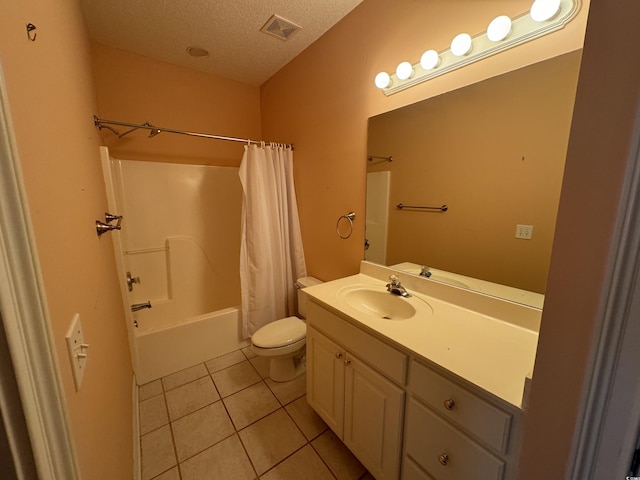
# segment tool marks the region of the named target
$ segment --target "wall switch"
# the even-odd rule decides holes
[[[87,363],[87,354],[89,345],[85,343],[79,314],[76,314],[73,319],[70,327],[65,337],[73,374],[74,382],[76,391],[79,391],[83,378]]]
[[[524,239],[531,239],[532,237],[533,226],[531,225],[522,225],[518,224],[516,227],[516,231],[515,238]]]

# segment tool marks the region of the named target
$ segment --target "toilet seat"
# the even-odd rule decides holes
[[[262,327],[252,335],[251,341],[254,346],[264,349],[286,347],[299,342],[304,344],[306,335],[306,323],[294,316],[290,316],[270,323]]]

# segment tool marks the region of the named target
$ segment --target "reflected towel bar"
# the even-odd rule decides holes
[[[367,157],[367,159],[370,163],[371,162],[375,159],[378,159],[390,162],[394,161],[392,156],[381,156],[371,155]]]
[[[401,203],[400,203],[395,207],[398,209],[418,209],[435,210],[444,212],[448,210],[448,206],[446,205],[442,205],[441,207],[421,206],[415,206],[405,205]]]

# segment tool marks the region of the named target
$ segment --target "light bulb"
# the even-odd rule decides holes
[[[401,62],[397,67],[396,72],[396,76],[401,80],[406,80],[412,77],[414,72],[412,65],[408,62]]]
[[[487,31],[487,37],[493,42],[497,42],[503,40],[508,36],[511,31],[512,23],[511,18],[505,15],[503,15],[495,18],[489,25]]]
[[[376,76],[374,81],[376,86],[380,89],[388,88],[391,84],[391,79],[388,73],[384,72],[379,72]]]
[[[429,70],[433,69],[438,66],[440,62],[440,58],[438,54],[435,50],[428,50],[423,53],[420,62],[421,65],[424,70]]]
[[[454,38],[451,43],[451,53],[456,56],[464,56],[468,54],[471,50],[472,46],[472,40],[469,34],[461,33]]]
[[[537,22],[543,22],[551,19],[557,14],[560,9],[560,0],[535,0],[531,7],[530,11],[530,15],[533,20]]]

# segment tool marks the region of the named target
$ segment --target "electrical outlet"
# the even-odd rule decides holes
[[[70,327],[65,337],[73,374],[74,382],[76,391],[80,390],[85,370],[86,370],[88,356],[87,355],[89,345],[85,342],[80,319],[80,315],[76,314],[73,319]]]
[[[516,231],[515,238],[524,239],[531,239],[532,237],[533,226],[531,225],[522,225],[518,224],[516,227]]]

